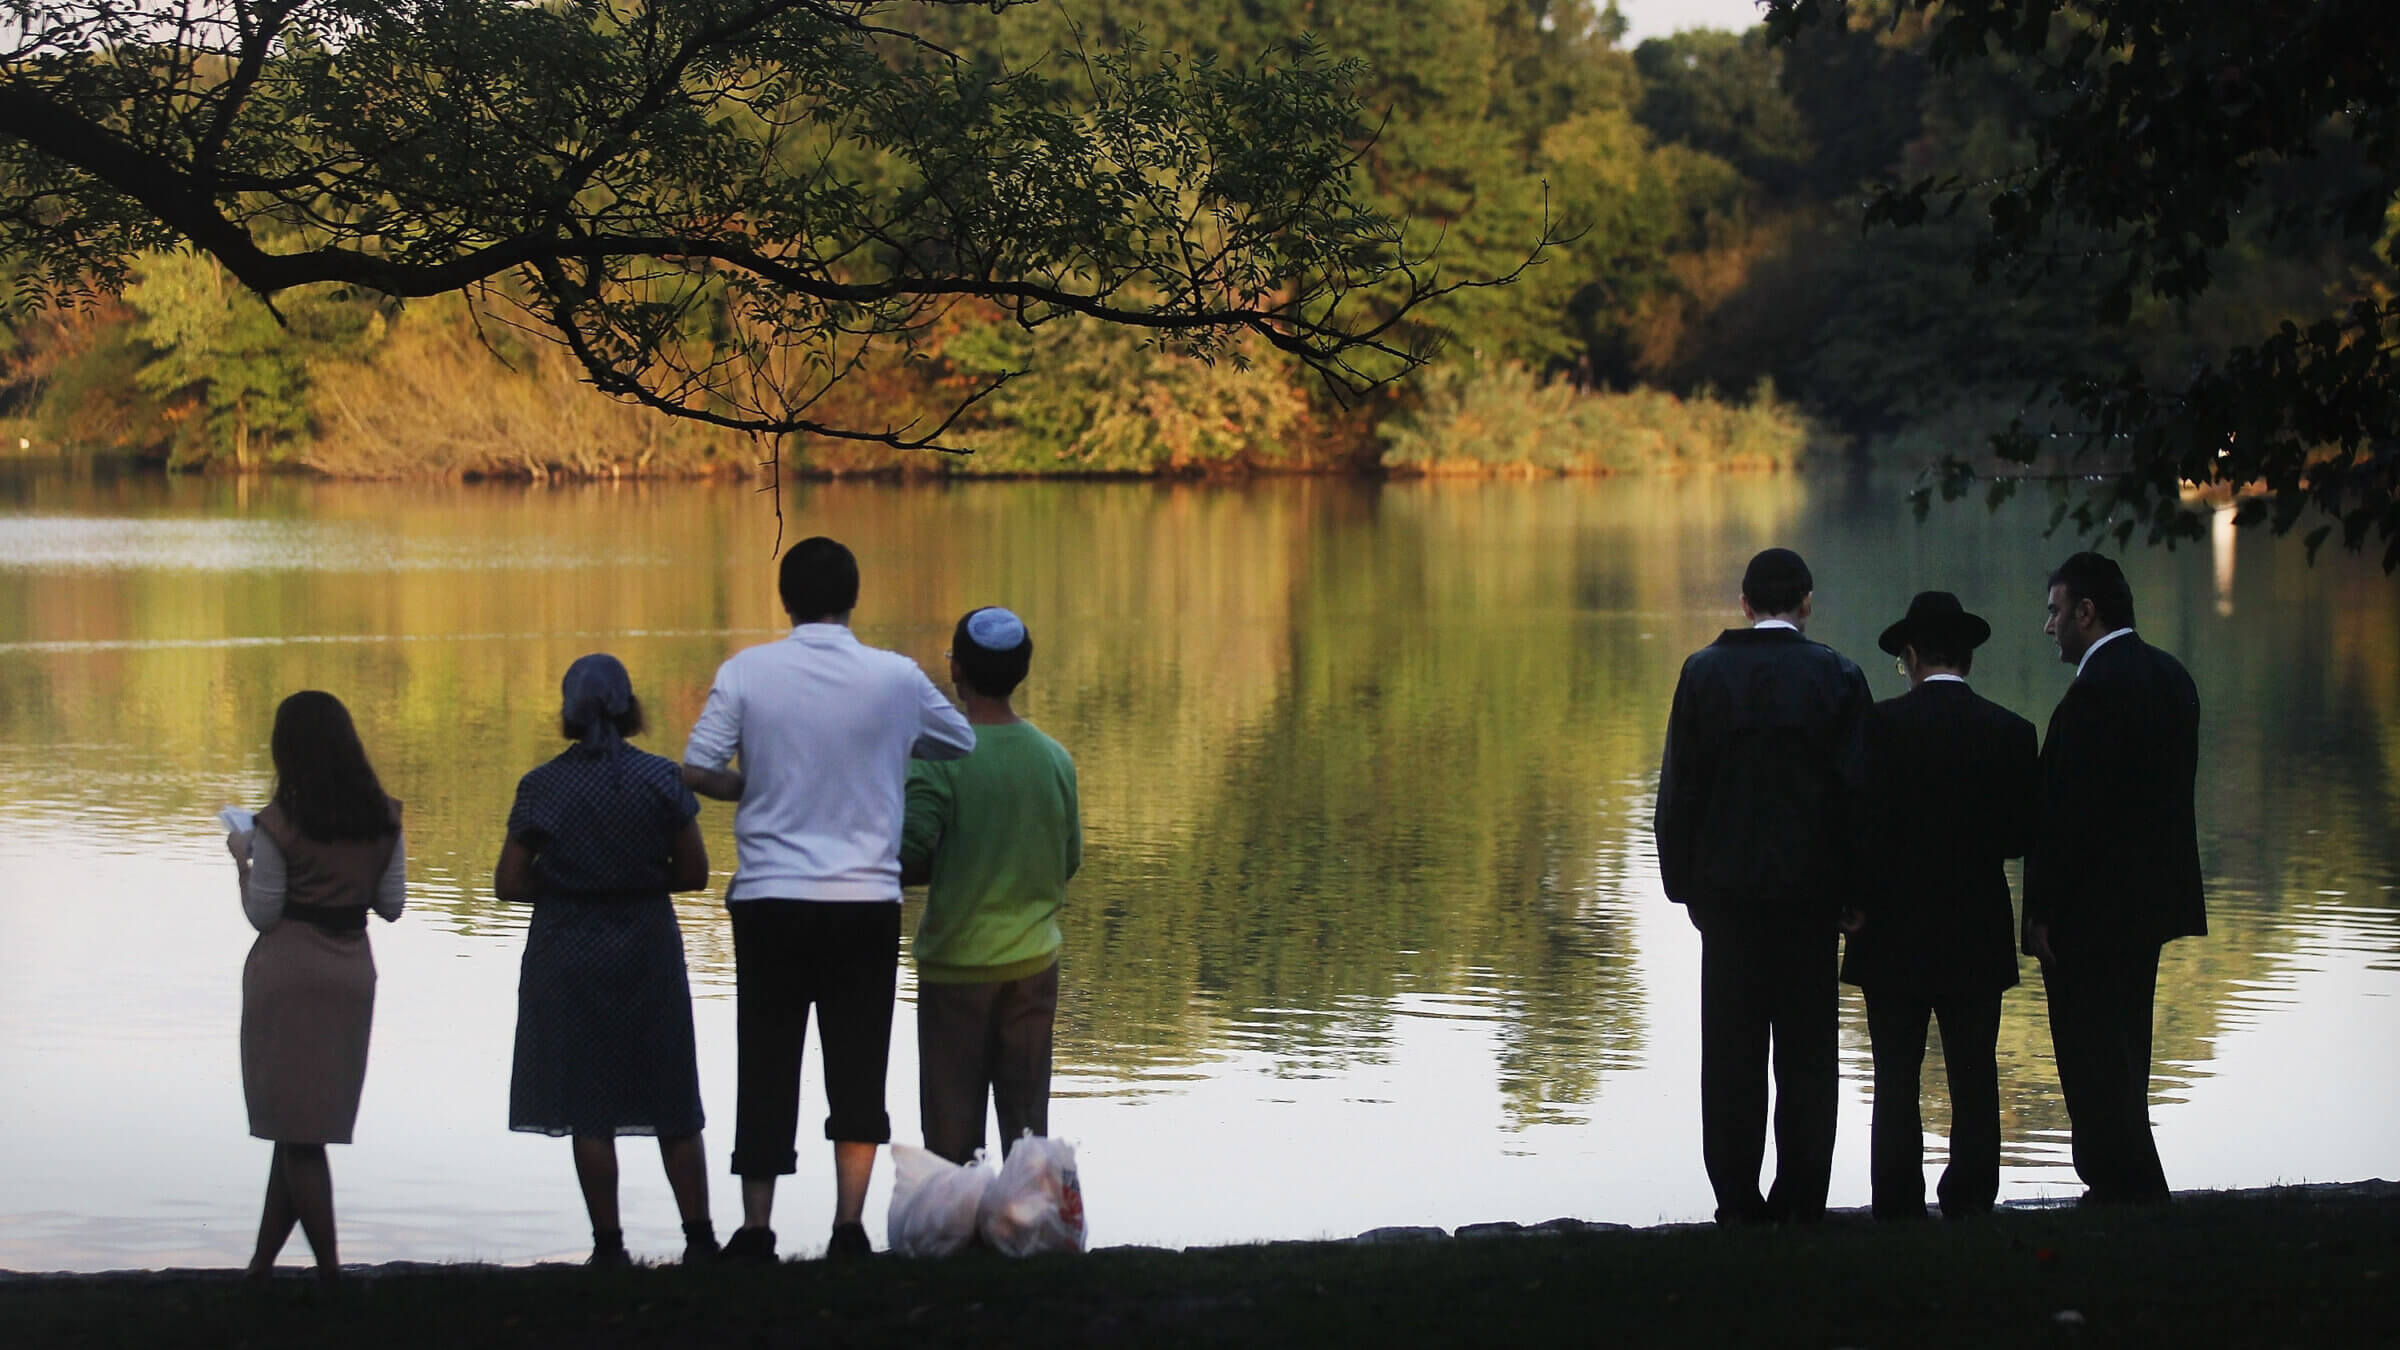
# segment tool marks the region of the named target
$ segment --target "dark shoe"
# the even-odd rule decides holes
[[[687,1265],[712,1263],[721,1257],[722,1250],[711,1223],[704,1221],[682,1225],[686,1241],[681,1263]]]
[[[722,1246],[718,1257],[722,1262],[732,1263],[769,1264],[775,1263],[775,1235],[772,1229],[745,1227],[739,1228]]]
[[[827,1260],[856,1260],[873,1255],[871,1244],[863,1225],[858,1223],[839,1223],[833,1226],[825,1255]]]
[[[1763,1207],[1769,1222],[1785,1226],[1812,1226],[1822,1222],[1825,1212],[1822,1196],[1812,1201],[1796,1202],[1779,1193],[1781,1185],[1770,1189]]]
[[[630,1255],[622,1243],[622,1229],[595,1230],[593,1249],[585,1264],[588,1268],[603,1269],[625,1268],[631,1265]]]

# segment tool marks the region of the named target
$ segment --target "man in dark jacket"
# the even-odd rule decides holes
[[[2169,1194],[2148,1117],[2154,998],[2160,949],[2167,940],[2206,933],[2195,811],[2199,708],[2195,686],[2181,663],[2136,635],[2131,590],[2115,561],[2088,551],[2069,558],[2049,579],[2047,631],[2077,674],[2054,712],[2041,753],[2042,785],[2038,823],[2026,863],[2025,949],[2042,962],[2058,1070],[2071,1122],[2073,1158],[2090,1203],[2162,1202]]]
[[[1920,1083],[1929,1019],[1938,1019],[1953,1111],[1950,1158],[1936,1192],[1945,1217],[1988,1213],[1997,1196],[2001,1141],[1996,1050],[2003,992],[2018,982],[2015,921],[2003,860],[2025,853],[2038,793],[2039,756],[2033,724],[1973,692],[1966,682],[1975,649],[1990,638],[1990,626],[1947,592],[1923,592],[1878,640],[1910,680],[1911,692],[1873,706],[1864,737],[1872,846],[1842,973],[1864,993],[1875,1067],[1871,1167],[1874,1214],[1885,1219],[1925,1218]]]
[[[1871,696],[1857,666],[1801,632],[1812,609],[1813,580],[1800,556],[1774,548],[1752,558],[1742,581],[1742,609],[1752,626],[1727,630],[1683,665],[1670,716],[1654,823],[1664,888],[1702,933],[1702,1150],[1722,1223],[1820,1219],[1829,1183],[1837,1098],[1838,919],[1852,880],[1863,768],[1862,731]],[[1764,1197],[1757,1184],[1764,1150],[1770,1045],[1775,1087],[1776,1178]]]

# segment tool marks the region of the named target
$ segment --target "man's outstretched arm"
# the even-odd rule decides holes
[[[731,767],[712,769],[689,763],[681,765],[681,776],[683,783],[698,795],[716,800],[738,802],[742,797],[745,785],[744,775]]]
[[[687,741],[681,768],[681,781],[698,795],[722,801],[740,801],[745,785],[744,775],[730,766],[740,750],[742,725],[741,706],[734,666],[721,667]]]

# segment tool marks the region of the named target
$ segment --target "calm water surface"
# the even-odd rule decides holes
[[[1979,688],[2042,723],[2069,677],[2040,633],[2043,573],[2071,544],[2041,537],[2042,505],[1910,519],[1896,483],[1780,478],[1613,483],[823,486],[788,497],[785,538],[829,532],[856,548],[866,575],[858,631],[935,669],[955,615],[983,602],[1017,607],[1042,644],[1020,707],[1073,750],[1081,768],[1090,859],[1069,900],[1054,1129],[1080,1143],[1095,1242],[1177,1245],[1503,1219],[1697,1219],[1711,1208],[1697,1143],[1697,938],[1659,891],[1647,827],[1665,709],[1681,657],[1731,621],[1741,561],[1768,543],[1804,549],[1820,581],[1812,633],[1860,657],[1880,697],[1903,688],[1872,640],[1919,587],[1953,588],[1999,630],[1974,672]],[[237,1071],[238,974],[249,940],[212,812],[264,796],[272,707],[295,688],[333,689],[351,704],[388,785],[410,805],[410,914],[373,932],[382,979],[358,1143],[334,1156],[348,1259],[578,1257],[589,1243],[565,1145],[504,1128],[522,911],[492,900],[488,877],[517,775],[553,752],[557,675],[585,650],[619,653],[651,712],[650,748],[675,756],[721,659],[778,633],[769,501],[729,487],[468,488],[156,481],[17,469],[0,488],[0,1268],[45,1269],[239,1263],[255,1221],[268,1147],[247,1137]],[[2239,550],[2132,554],[2142,631],[2191,666],[2206,707],[2201,813],[2213,935],[2172,945],[2162,969],[2155,1116],[2171,1181],[2181,1188],[2400,1175],[2400,585],[2347,555],[2307,568],[2295,547],[2245,536]],[[2038,981],[2009,995],[2002,1038],[2009,1198],[2074,1193]],[[732,954],[720,906],[684,898],[719,1224],[734,1224]],[[1868,1072],[1863,1016],[1849,1000],[1835,1204],[1867,1201]],[[638,1255],[678,1249],[672,1206],[644,1141],[624,1144],[627,1238]],[[830,1213],[828,1161],[811,1124],[776,1218],[788,1251],[820,1245]],[[902,1139],[914,1138],[913,994],[904,973],[890,1085]],[[722,807],[704,814],[721,882],[733,859]],[[822,1113],[812,1054],[803,1120]],[[882,1243],[883,1168],[868,1225]]]

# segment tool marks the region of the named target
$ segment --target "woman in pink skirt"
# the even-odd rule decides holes
[[[366,930],[369,910],[396,921],[405,901],[405,860],[399,803],[385,795],[344,706],[332,694],[304,690],[285,699],[278,708],[270,745],[277,779],[270,804],[256,816],[255,830],[232,833],[227,842],[239,868],[243,909],[258,935],[244,967],[241,1060],[251,1134],[274,1143],[260,1229],[247,1273],[256,1278],[269,1274],[296,1221],[303,1230],[324,1280],[339,1274],[331,1180],[325,1145],[351,1142],[366,1066],[376,975]]]

